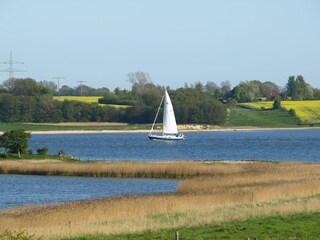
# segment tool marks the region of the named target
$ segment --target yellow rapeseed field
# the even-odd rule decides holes
[[[273,101],[264,101],[260,102],[255,102],[241,103],[238,105],[245,107],[256,110],[267,109],[271,109],[273,106]]]
[[[98,99],[103,97],[101,96],[54,96],[55,101],[56,100],[60,100],[62,101],[66,100],[71,101],[78,101],[88,103],[98,103]]]
[[[282,100],[281,105],[284,109],[288,111],[292,108],[295,112],[297,117],[300,119],[301,123],[310,124],[316,123],[320,123],[320,100],[313,100],[311,101],[283,101]],[[273,101],[268,101],[264,102],[260,102],[242,103],[239,105],[246,107],[257,110],[264,109],[271,109],[273,105]]]
[[[289,111],[290,109],[294,109],[298,118],[303,122],[301,123],[319,123],[320,121],[320,100],[316,100],[318,101],[288,101],[282,102],[282,107]]]
[[[87,103],[96,103],[100,105],[101,106],[106,106],[118,108],[127,108],[130,106],[126,105],[108,104],[99,104],[98,102],[99,98],[102,98],[102,96],[54,96],[55,101],[56,100],[63,101],[77,101]]]

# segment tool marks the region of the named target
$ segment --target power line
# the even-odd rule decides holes
[[[12,51],[10,51],[10,59],[6,61],[2,62],[0,62],[0,64],[8,64],[9,66],[9,68],[2,70],[0,70],[0,72],[9,72],[9,79],[13,79],[14,78],[13,73],[16,72],[28,72],[25,70],[16,69],[12,66],[15,64],[24,64],[24,62],[16,61],[13,60],[12,55]]]
[[[76,82],[80,82],[80,94],[82,97],[82,83],[87,81],[78,81]]]
[[[65,77],[52,77],[53,81],[55,78],[58,82],[57,88],[58,92],[58,99],[60,96],[60,79],[64,79],[65,81]]]

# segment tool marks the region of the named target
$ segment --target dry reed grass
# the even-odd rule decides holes
[[[102,161],[94,162],[67,162],[56,160],[57,161],[47,160],[32,160],[16,161],[0,161],[0,173],[10,173],[31,174],[54,175],[82,176],[103,177],[144,177],[181,178],[193,176],[213,175],[219,175],[224,174],[226,168],[221,164],[210,164],[202,162],[183,161],[171,162],[127,162],[123,161],[119,162],[106,162]],[[230,173],[239,171],[238,167],[233,164],[227,169]]]
[[[212,164],[192,162],[179,162],[177,163],[151,163],[146,165],[155,172],[159,171],[172,172],[174,168],[177,175],[187,174],[192,177],[182,181],[176,194],[120,197],[69,203],[59,205],[27,207],[0,211],[0,233],[6,229],[16,230],[21,229],[27,229],[29,233],[33,233],[46,239],[50,238],[88,234],[130,232],[195,225],[205,223],[243,219],[251,217],[266,215],[320,210],[320,198],[316,195],[320,193],[320,164],[288,163],[277,163],[255,162],[244,164],[232,164],[216,163]],[[131,171],[134,166],[138,168],[144,166],[144,163],[122,163],[118,165],[114,163],[107,163],[104,165],[117,166],[123,172]],[[46,164],[45,162],[33,164],[34,166]],[[105,164],[96,163],[99,168]],[[79,164],[85,166],[88,164]]]

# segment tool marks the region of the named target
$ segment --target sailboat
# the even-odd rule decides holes
[[[152,127],[148,136],[150,140],[168,140],[172,141],[179,140],[183,140],[184,138],[185,137],[183,133],[178,132],[175,116],[171,100],[167,91],[165,91],[165,93],[161,101],[155,118]],[[153,133],[154,126],[158,116],[158,114],[162,105],[162,102],[164,106],[163,115],[163,126],[162,133],[156,134]]]

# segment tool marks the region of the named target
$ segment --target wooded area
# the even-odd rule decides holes
[[[104,96],[98,102],[108,104],[126,105],[126,108],[117,108],[109,105],[103,106],[96,103],[91,104],[77,101],[59,101],[53,99],[53,95],[80,95],[79,87],[74,89],[64,85],[58,90],[54,82],[42,81],[38,82],[31,78],[21,79],[10,79],[0,84],[0,122],[7,122],[101,122],[152,123],[163,94],[166,87],[153,84],[148,74],[143,72],[128,73],[128,78],[132,85],[130,90],[116,88],[113,92],[106,88],[93,89],[87,86],[82,86],[82,94],[87,96],[98,95]],[[310,99],[320,99],[320,90],[312,87],[304,81],[303,76],[290,76],[286,88],[281,90],[279,86],[272,82],[262,82],[255,80],[242,82],[231,89],[230,81],[224,81],[219,86],[213,82],[202,83],[198,82],[189,86],[186,83],[184,87],[174,90],[167,88],[172,99],[178,124],[190,124],[194,123],[205,124],[223,124],[226,120],[227,108],[235,106],[237,102],[247,102],[258,101],[262,99],[273,100],[274,98],[299,100]]]

